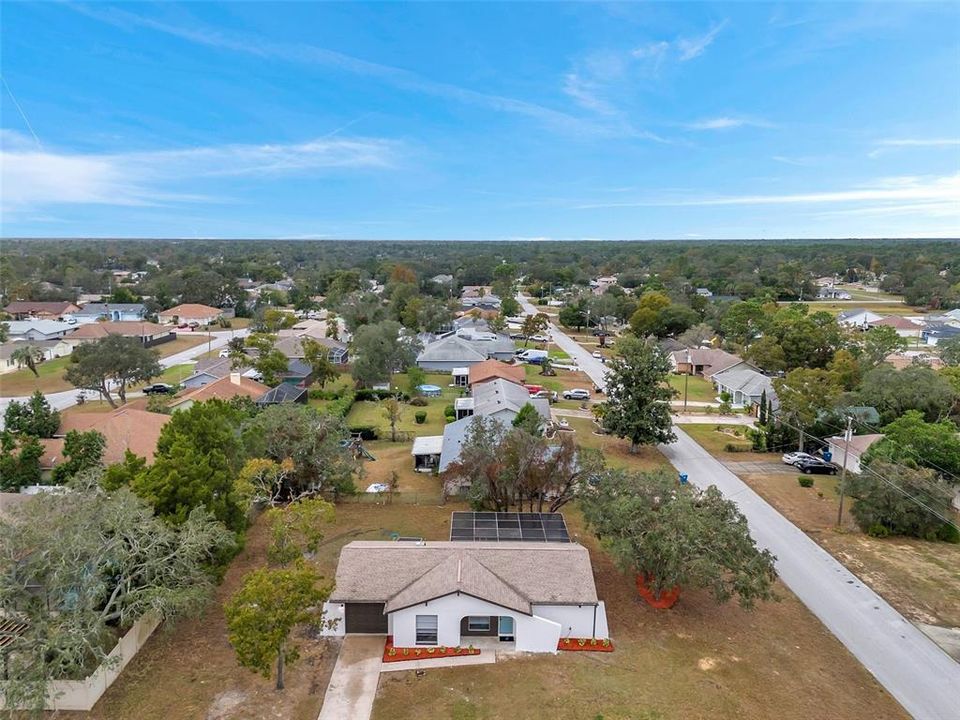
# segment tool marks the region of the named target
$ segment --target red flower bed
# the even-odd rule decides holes
[[[680,594],[680,587],[675,587],[668,590],[664,590],[658,595],[647,585],[647,577],[642,574],[636,574],[636,585],[639,595],[646,601],[648,605],[657,609],[668,609],[673,607],[679,598]]]
[[[386,663],[428,659],[469,656],[480,654],[480,650],[472,647],[394,647],[392,636],[388,636],[386,641],[382,660]]]
[[[615,649],[609,639],[581,638],[561,638],[558,644],[558,650],[565,651],[611,652]]]

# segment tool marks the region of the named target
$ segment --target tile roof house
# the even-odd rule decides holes
[[[80,308],[70,301],[13,301],[4,308],[5,312],[11,315],[17,320],[23,320],[28,318],[49,319],[59,319],[76,311]]]
[[[222,378],[206,384],[199,388],[192,390],[181,396],[176,397],[169,405],[174,411],[189,408],[195,403],[213,399],[229,400],[235,397],[248,397],[255,400],[261,397],[270,390],[268,386],[246,377],[235,371]]]
[[[68,413],[61,416],[61,425],[54,438],[44,439],[45,453],[40,465],[46,469],[50,469],[63,460],[63,439],[70,430],[82,432],[93,430],[100,432],[107,439],[103,460],[105,465],[122,462],[128,450],[152,463],[162,429],[170,419],[168,415],[127,407],[121,407],[106,413]]]
[[[735,407],[757,408],[764,393],[774,409],[779,406],[771,378],[765,375],[755,368],[744,362],[732,367],[713,374],[711,378],[717,390],[718,394],[726,392],[731,396],[731,404]]]
[[[720,349],[706,348],[691,348],[674,351],[670,353],[670,360],[675,373],[698,375],[708,378],[714,374],[742,362],[738,356]]]
[[[202,304],[188,303],[176,306],[158,313],[158,319],[162,324],[188,323],[194,322],[203,325],[211,324],[223,316],[223,310]]]
[[[468,382],[470,386],[496,378],[501,378],[516,383],[523,383],[526,377],[524,365],[510,365],[494,359],[490,359],[478,363],[469,367],[468,374]]]
[[[92,322],[80,325],[65,339],[74,348],[82,344],[95,341],[110,335],[116,335],[139,340],[142,345],[149,347],[177,339],[176,335],[169,328],[158,324],[145,321],[108,321],[106,322]]]
[[[71,317],[78,319],[85,319],[98,320],[103,319],[113,321],[142,321],[146,315],[146,307],[141,303],[107,303],[91,302],[82,306],[75,312],[70,313]]]
[[[327,619],[341,620],[327,634],[379,633],[392,635],[395,647],[468,646],[470,637],[490,637],[507,648],[530,652],[556,652],[561,637],[608,639],[609,635],[604,603],[598,599],[589,554],[585,547],[575,543],[353,541],[341,550],[333,593],[324,607]]]
[[[469,339],[452,334],[428,344],[417,357],[417,365],[425,370],[451,373],[455,368],[468,367],[489,359],[512,360],[516,347],[514,341],[499,334],[495,340],[483,340]]]
[[[885,327],[890,327],[894,329],[898,336],[911,339],[915,338],[919,339],[922,333],[923,325],[919,324],[900,316],[888,316],[875,321],[867,322],[868,328]]]

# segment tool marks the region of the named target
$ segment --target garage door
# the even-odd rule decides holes
[[[386,634],[388,625],[387,617],[384,613],[384,603],[346,603],[345,608],[345,633],[356,633]]]

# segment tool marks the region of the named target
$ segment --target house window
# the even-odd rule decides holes
[[[436,645],[438,641],[438,616],[434,615],[416,615],[416,645]]]
[[[490,618],[487,616],[468,616],[468,630],[472,632],[475,631],[490,631]]]

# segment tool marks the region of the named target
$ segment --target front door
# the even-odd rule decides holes
[[[512,642],[515,640],[514,631],[514,619],[509,616],[500,616],[498,624],[499,626],[498,631],[499,641],[504,642]]]

